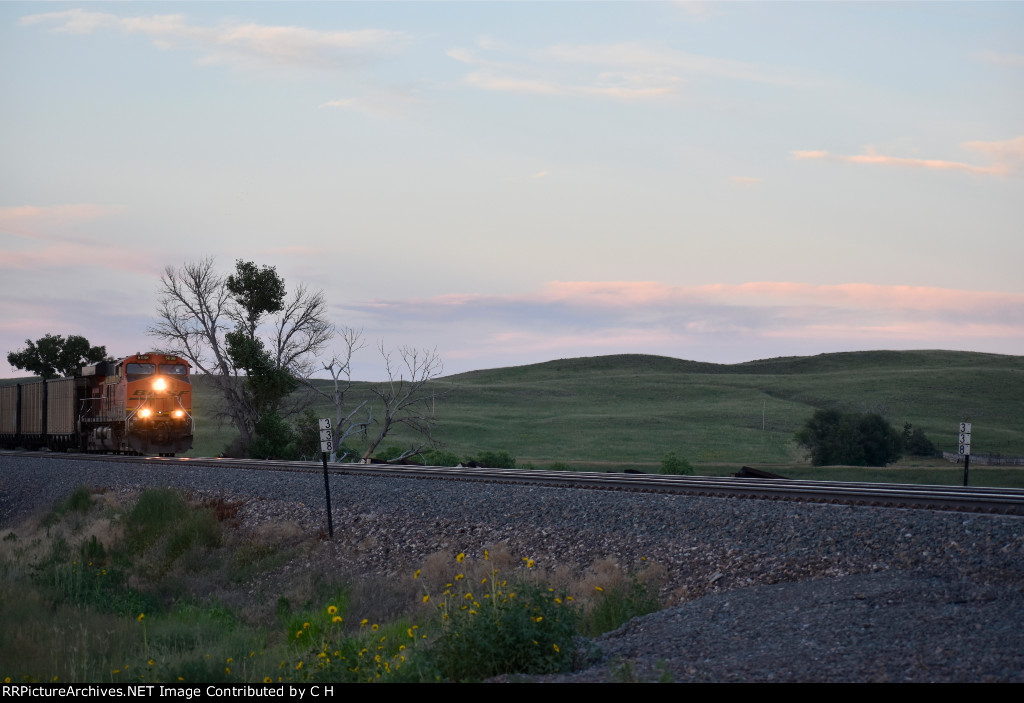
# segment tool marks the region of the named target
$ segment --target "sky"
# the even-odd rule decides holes
[[[367,346],[353,361],[354,376],[371,381],[383,373],[376,346],[437,349],[447,373],[602,354],[643,353],[722,363],[786,356],[873,349],[956,349],[1020,355],[1024,349],[1024,2],[755,2],[425,2],[396,2],[44,2],[0,2],[0,352],[13,351],[46,334],[80,334],[117,357],[159,346],[146,332],[154,322],[163,270],[211,256],[226,274],[238,258],[274,267],[287,283],[324,291],[333,324],[362,330]],[[1,359],[0,376],[25,375]]]

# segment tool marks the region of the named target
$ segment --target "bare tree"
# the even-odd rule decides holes
[[[443,373],[443,362],[436,350],[421,350],[411,347],[398,348],[397,357],[385,349],[382,341],[378,348],[384,360],[388,380],[373,387],[370,392],[380,401],[382,417],[378,420],[379,430],[363,454],[363,462],[367,461],[382,440],[397,426],[404,425],[416,433],[421,439],[391,461],[395,462],[418,453],[434,443],[433,430],[436,420],[432,409],[436,398],[441,396],[432,382]]]
[[[229,323],[245,320],[255,328],[255,322],[247,318],[246,312],[227,287],[228,278],[217,273],[212,257],[184,264],[181,268],[167,267],[161,279],[156,323],[148,329],[147,333],[162,340],[167,347],[163,350],[186,357],[217,388],[224,402],[218,417],[228,419],[240,433],[243,446],[249,446],[262,410],[254,395],[244,382],[244,369],[232,359],[225,336],[231,329]],[[272,331],[266,342],[274,367],[301,378],[307,376],[313,360],[334,334],[333,328],[326,320],[326,305],[322,294],[300,286],[275,314]]]
[[[338,458],[339,448],[348,437],[361,434],[365,436],[367,429],[372,423],[372,408],[368,400],[364,400],[350,410],[347,406],[347,396],[352,386],[351,373],[351,362],[354,354],[365,347],[365,343],[362,339],[362,331],[346,327],[337,329],[337,336],[343,345],[326,361],[321,361],[320,366],[331,375],[333,385],[329,392],[308,380],[306,385],[322,397],[331,401],[335,407],[335,417],[332,449],[330,458],[332,462],[346,459],[347,453]],[[366,420],[356,420],[356,415],[365,410]]]

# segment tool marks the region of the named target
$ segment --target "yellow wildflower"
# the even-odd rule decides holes
[[[422,570],[418,569],[414,572],[414,579],[418,579],[419,575],[420,575],[421,571]]]
[[[486,548],[484,551],[484,558],[485,560],[489,560],[489,552]]]
[[[603,592],[604,589],[603,588],[599,586],[595,586],[595,590],[599,592]]]
[[[330,605],[327,609],[328,614],[333,616],[333,615],[337,614],[338,610],[336,606],[332,605]]]
[[[144,613],[140,613],[137,618],[138,622],[140,622],[140,623],[144,620],[145,616],[145,614]]]
[[[527,568],[533,568],[535,564],[534,560],[530,559],[526,561]]]
[[[464,578],[464,575],[462,574],[457,574],[457,575],[455,578],[456,581],[460,580]]]
[[[553,648],[556,653],[560,652],[558,645],[553,643]]]
[[[273,680],[271,677],[267,676],[266,676],[263,681],[265,684],[269,684],[273,682]]]
[[[365,626],[369,622],[367,618],[366,620],[365,618],[360,622],[360,626],[361,628]]]
[[[465,558],[465,554],[463,553],[459,553],[456,558],[457,562],[461,563],[463,562]]]
[[[379,629],[379,625],[376,623],[374,623],[371,627],[371,628],[373,631],[377,631]]]
[[[309,629],[310,627],[310,623],[308,622],[304,622],[303,625],[303,629]]]
[[[425,594],[422,598],[422,602],[424,603],[428,602],[429,598],[430,598],[429,594]]]
[[[155,665],[155,660],[151,658],[152,659],[149,659],[147,663],[151,667]]]
[[[332,621],[332,622],[336,623],[340,623],[344,621],[343,620],[340,616],[335,615]]]

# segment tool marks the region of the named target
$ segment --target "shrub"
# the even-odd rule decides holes
[[[469,584],[463,588],[446,589],[438,604],[443,616],[441,632],[425,655],[428,665],[449,681],[477,681],[502,674],[521,673],[551,673],[569,670],[576,650],[577,614],[566,594],[542,585],[524,583],[510,589],[494,569],[487,584],[481,584],[484,592],[475,594],[469,590]]]
[[[430,449],[420,453],[425,465],[434,466],[443,466],[454,467],[460,463],[458,455],[453,452],[439,449]]]
[[[295,429],[288,423],[275,411],[270,411],[265,413],[255,427],[255,434],[249,447],[248,453],[250,458],[259,459],[272,459],[295,460],[298,455],[295,444]]]
[[[902,441],[901,437],[884,418],[877,414],[847,414],[834,410],[818,410],[806,424],[795,436],[797,443],[809,451],[812,464],[816,466],[843,464],[857,466],[884,466],[900,458]]]
[[[694,470],[691,464],[684,458],[678,456],[673,452],[669,452],[662,459],[659,473],[667,475],[694,475]]]
[[[913,456],[933,456],[936,452],[936,448],[920,427],[911,429],[910,423],[906,423],[904,427],[903,442],[904,451]]]
[[[505,468],[512,469],[516,468],[516,458],[507,451],[485,451],[478,454],[476,458],[470,457],[466,461],[476,460],[481,466],[488,468]]]

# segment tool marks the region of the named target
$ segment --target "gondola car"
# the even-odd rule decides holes
[[[194,429],[191,405],[190,365],[179,356],[151,352],[137,354],[115,362],[106,362],[84,367],[80,376],[0,387],[0,444],[6,448],[48,448],[59,451],[73,448],[83,451],[171,456],[192,448]]]

